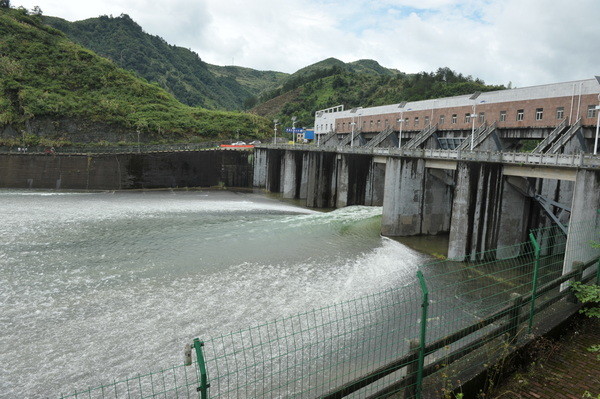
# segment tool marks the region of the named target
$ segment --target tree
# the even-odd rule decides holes
[[[0,8],[10,8],[10,0],[0,0]]]
[[[40,7],[38,6],[34,6],[34,8],[32,10],[31,14],[37,16],[42,16],[43,13]]]

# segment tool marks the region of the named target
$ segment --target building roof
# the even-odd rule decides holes
[[[481,103],[496,103],[548,98],[578,96],[581,92],[581,95],[596,94],[600,94],[600,85],[596,78],[576,81],[557,83],[511,89],[501,90],[481,93],[475,99],[471,99],[472,94],[443,98],[409,102],[402,108],[397,104],[363,108],[353,113],[349,110],[331,113],[322,115],[327,119],[348,117],[398,113],[402,111],[415,111],[454,107],[469,106]]]

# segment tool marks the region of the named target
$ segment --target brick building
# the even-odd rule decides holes
[[[512,147],[521,139],[544,139],[562,124],[566,131],[569,126],[578,125],[579,135],[589,141],[594,134],[600,97],[600,82],[599,78],[488,92],[365,108],[344,109],[343,105],[316,112],[315,119],[315,133],[323,139],[327,134],[341,136],[354,133],[364,144],[381,132],[388,131],[397,137],[402,130],[401,144],[407,143],[413,138],[427,130],[442,139],[454,139],[454,143],[448,147],[453,149],[475,129],[482,133],[486,127],[493,126],[499,136],[512,142]]]

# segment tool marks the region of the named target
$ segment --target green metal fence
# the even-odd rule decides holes
[[[600,277],[600,250],[589,245],[592,240],[600,241],[599,233],[593,225],[570,227],[584,256],[571,272],[569,264],[563,271],[567,238],[560,230],[552,227],[532,231],[527,242],[471,256],[469,261],[442,260],[422,265],[416,275],[402,286],[305,312],[228,334],[194,342],[196,356],[192,366],[181,366],[83,391],[67,397],[136,397],[267,398],[300,398],[385,397],[391,395],[420,398],[423,392],[435,392],[440,395],[462,377],[501,357],[530,332],[534,332],[547,316],[572,307],[566,286],[569,280],[597,281]]]
[[[157,144],[153,145],[147,144],[109,145],[105,146],[97,145],[58,147],[49,149],[49,147],[37,146],[30,147],[26,150],[18,147],[0,147],[0,153],[35,154],[123,154],[157,152],[176,152],[195,151],[213,149],[220,146],[220,144],[229,144],[231,141],[215,141],[211,142],[171,144]]]

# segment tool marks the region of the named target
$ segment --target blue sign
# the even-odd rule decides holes
[[[306,130],[304,136],[305,139],[310,140],[314,140],[315,136],[314,134],[314,130]]]
[[[294,133],[298,134],[299,133],[303,133],[304,131],[304,129],[300,128],[287,128],[284,130],[288,133]]]

